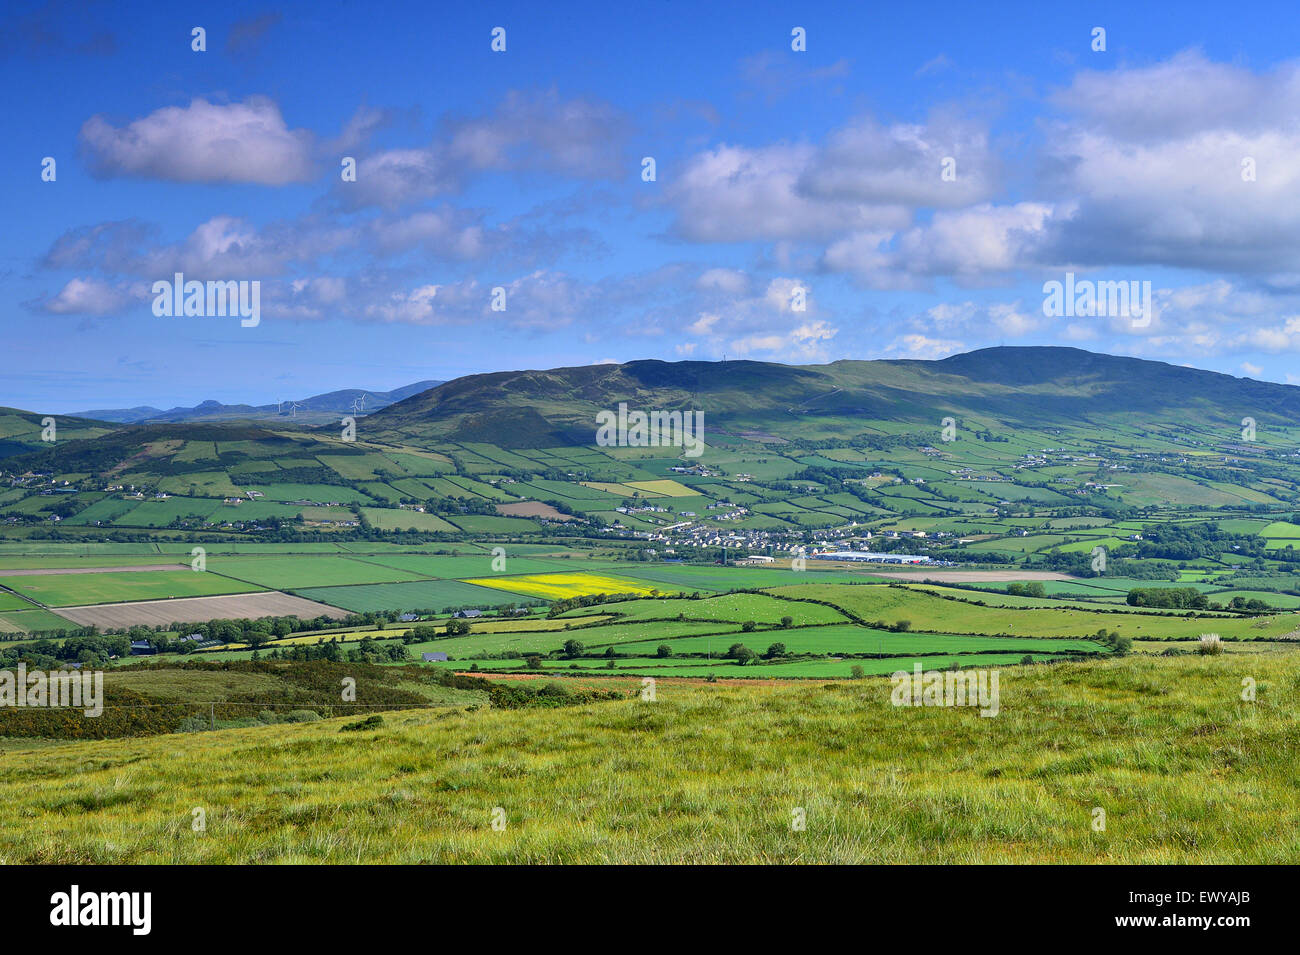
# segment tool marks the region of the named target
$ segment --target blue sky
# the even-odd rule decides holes
[[[818,362],[846,358],[931,358],[995,344],[1059,344],[1159,359],[1276,381],[1299,381],[1300,253],[1300,21],[1286,4],[1149,6],[1033,3],[891,4],[640,4],[265,4],[9,3],[0,40],[6,228],[0,235],[5,365],[0,404],[50,412],[140,404],[168,407],[211,399],[260,403],[347,387],[386,390],[421,378],[654,357]],[[189,279],[260,281],[262,323],[251,329],[228,317],[155,317],[151,285],[179,270]],[[1043,284],[1070,273],[1092,281],[1150,282],[1158,311],[1145,325],[1117,316],[1046,317]],[[342,157],[357,160],[357,181],[341,181]],[[491,29],[506,28],[506,52],[491,50]],[[194,26],[206,29],[206,51],[191,50]],[[806,30],[806,51],[791,50],[792,28]],[[655,158],[656,181],[642,181],[642,158]],[[42,181],[43,158],[56,160],[56,180]],[[492,289],[505,289],[505,311],[491,310]],[[1105,51],[1092,49],[1094,27],[1105,28]]]

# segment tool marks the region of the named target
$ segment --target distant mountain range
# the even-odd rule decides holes
[[[164,423],[198,421],[209,422],[236,420],[287,420],[305,424],[318,423],[358,411],[369,414],[443,383],[435,380],[424,380],[386,392],[343,389],[298,400],[256,406],[244,404],[224,404],[210,399],[192,407],[177,407],[167,410],[146,406],[122,409],[94,409],[74,413],[74,417],[126,424]]]

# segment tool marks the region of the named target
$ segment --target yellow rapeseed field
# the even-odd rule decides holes
[[[647,596],[658,590],[644,583],[596,573],[549,573],[526,575],[469,579],[464,582],[550,600],[557,600],[597,594],[622,594],[627,593]]]

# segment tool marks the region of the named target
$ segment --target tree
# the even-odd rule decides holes
[[[668,644],[660,644],[657,648],[656,653],[657,657],[662,658],[672,657],[674,651]]]
[[[787,651],[785,645],[780,642],[775,642],[769,646],[763,655],[768,660],[778,657],[785,656]]]
[[[540,656],[534,654],[526,657],[525,662],[527,668],[537,670],[542,669],[542,661]]]
[[[585,649],[584,644],[576,639],[567,639],[563,645],[563,653],[565,657],[570,658],[581,656]]]
[[[738,643],[732,645],[727,654],[728,657],[734,659],[739,665],[743,666],[757,658],[757,654],[742,644]]]
[[[752,632],[756,629],[756,625],[755,621],[750,620],[742,623],[742,632]]]
[[[793,624],[793,617],[787,615],[781,618],[781,627],[785,629],[790,628]]]

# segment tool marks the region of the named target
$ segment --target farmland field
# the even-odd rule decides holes
[[[846,616],[835,608],[809,602],[779,599],[765,594],[742,593],[716,596],[698,600],[666,598],[628,601],[565,612],[560,618],[580,620],[590,615],[612,613],[621,621],[682,619],[725,620],[737,621],[752,620],[759,624],[777,625],[788,615],[795,626],[845,622]]]
[[[61,607],[124,601],[246,593],[264,588],[212,574],[187,570],[117,572],[98,574],[51,574],[20,576],[0,576],[0,585],[46,606]]]
[[[466,583],[496,588],[536,598],[559,600],[586,595],[628,593],[647,595],[660,588],[634,580],[593,573],[550,573],[543,574],[466,579]]]
[[[161,627],[177,622],[202,622],[212,620],[240,619],[270,616],[297,616],[307,619],[323,616],[342,618],[345,613],[324,604],[272,591],[254,593],[182,599],[109,604],[61,608],[58,615],[83,626],[94,626],[102,629],[127,627],[139,625]]]
[[[406,583],[311,588],[300,588],[295,592],[300,596],[358,612],[393,610],[403,611],[424,609],[441,610],[456,607],[494,605],[525,600],[524,596],[453,580],[418,580]]]
[[[944,600],[911,589],[878,585],[809,585],[773,588],[774,595],[827,600],[868,620],[880,618],[891,624],[901,619],[924,620],[926,628],[949,632],[1035,636],[1090,636],[1100,629],[1115,630],[1135,638],[1193,637],[1208,631],[1218,632],[1226,639],[1274,638],[1295,631],[1298,620],[1286,615],[1258,618],[1195,618],[1152,614],[1108,613],[1074,609],[999,608],[982,607],[956,600]]]
[[[1090,653],[1105,653],[1104,645],[1089,640],[996,637],[938,634],[901,634],[857,626],[821,626],[767,632],[756,635],[755,643],[760,646],[769,641],[780,641],[791,654],[808,653],[835,654],[844,653],[904,656],[911,654],[950,653],[1056,654],[1071,651]],[[673,639],[669,644],[676,654],[705,652],[705,643],[699,638]],[[656,640],[621,647],[628,653],[643,651],[649,655],[657,648]],[[715,653],[719,651],[718,640],[711,644]]]
[[[320,587],[337,585],[400,582],[421,579],[420,574],[372,562],[367,557],[321,556],[249,557],[211,557],[206,565],[210,573],[260,586],[274,589]]]
[[[455,526],[436,515],[409,510],[399,510],[361,507],[362,513],[371,524],[381,530],[401,530],[412,529],[430,531],[456,531]]]
[[[0,591],[0,612],[18,610],[26,610],[37,609],[35,605],[19,596],[5,591]]]

